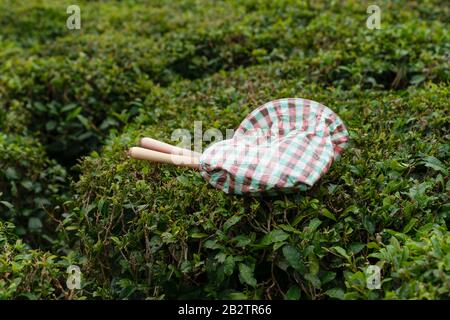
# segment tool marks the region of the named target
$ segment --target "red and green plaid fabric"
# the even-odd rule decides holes
[[[332,110],[317,102],[299,98],[288,98],[269,102],[261,106],[248,115],[240,125],[231,139],[220,141],[207,148],[200,158],[201,174],[211,185],[228,193],[240,194],[265,193],[305,190],[309,188],[327,172],[334,160],[338,159],[349,139],[347,131],[342,121]]]

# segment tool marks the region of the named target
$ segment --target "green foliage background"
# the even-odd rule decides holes
[[[441,1],[292,1],[286,0],[206,1],[80,1],[82,30],[66,29],[66,8],[72,1],[0,1],[0,298],[42,299],[172,299],[183,298],[230,299],[446,299],[450,298],[449,167],[449,49],[449,8]],[[193,121],[202,121],[204,128],[235,128],[250,111],[267,101],[285,97],[301,97],[319,101],[337,112],[349,129],[352,142],[339,162],[309,192],[275,197],[247,197],[227,195],[210,187],[197,172],[130,160],[124,151],[146,135],[170,142],[172,130],[183,128],[193,132]],[[81,290],[71,291],[66,288],[66,268],[72,264],[79,265],[83,274]],[[382,289],[366,289],[366,267],[374,263],[382,269]],[[366,27],[367,7],[372,4],[380,5],[382,30],[371,30]]]

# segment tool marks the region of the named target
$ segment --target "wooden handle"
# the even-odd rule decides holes
[[[157,140],[151,138],[145,137],[140,140],[140,146],[144,148],[161,152],[166,153],[186,156],[200,158],[201,154],[187,149],[174,146]]]
[[[131,147],[128,153],[132,158],[142,160],[146,160],[159,163],[164,163],[187,167],[199,170],[200,167],[199,158],[195,157],[164,153],[139,147]]]

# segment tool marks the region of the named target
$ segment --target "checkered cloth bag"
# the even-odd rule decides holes
[[[347,131],[342,121],[332,110],[317,102],[299,98],[288,98],[269,102],[261,106],[249,114],[240,125],[231,139],[220,141],[207,148],[200,158],[201,174],[213,186],[227,193],[242,194],[289,192],[308,189],[327,172],[334,160],[338,159],[349,139]]]

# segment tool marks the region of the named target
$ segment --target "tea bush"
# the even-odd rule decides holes
[[[450,264],[449,246],[450,240],[448,230],[434,226],[430,224],[421,228],[417,233],[416,240],[410,238],[400,233],[389,231],[392,235],[390,242],[377,252],[370,255],[391,268],[391,274],[392,278],[387,278],[383,281],[391,281],[390,289],[386,293],[386,299],[409,299],[413,298],[424,299],[436,299],[440,297],[448,297],[450,290],[450,280],[449,276]],[[355,284],[356,275],[349,276],[350,283]]]
[[[389,299],[449,299],[449,126],[449,8],[438,1],[377,1],[382,10],[380,31],[366,28],[368,3],[353,0],[339,1],[250,0],[246,1],[80,1],[82,30],[68,30],[65,26],[69,1],[24,1],[0,0],[0,259],[0,298],[140,298]],[[309,192],[275,197],[247,197],[227,195],[208,186],[197,172],[130,160],[124,151],[145,135],[171,142],[172,130],[188,128],[194,137],[193,121],[201,121],[203,128],[234,129],[251,110],[268,101],[285,97],[301,97],[319,101],[337,112],[349,128],[351,143],[341,159]],[[75,293],[65,290],[66,266],[77,263],[83,271],[83,288]],[[375,263],[382,269],[381,290],[367,290],[365,269]]]
[[[35,139],[14,134],[2,134],[0,136],[0,206],[0,218],[12,221],[17,225],[18,234],[25,237],[31,242],[51,241],[54,234],[54,224],[51,219],[58,219],[58,211],[54,207],[64,202],[68,182],[65,169],[53,160],[48,159],[42,145]]]
[[[39,5],[32,2],[14,3],[3,0],[0,7],[0,26],[4,32],[2,41],[12,47],[4,53],[4,60],[0,66],[0,92],[8,103],[22,103],[31,112],[30,130],[40,133],[40,138],[50,156],[67,165],[74,164],[74,159],[98,147],[111,129],[118,128],[132,119],[139,107],[151,108],[153,101],[145,99],[157,84],[166,85],[181,78],[196,79],[218,71],[297,58],[298,63],[295,72],[309,74],[308,80],[325,82],[333,85],[360,84],[370,88],[379,85],[389,88],[406,87],[409,83],[418,84],[430,79],[439,82],[448,80],[448,35],[441,19],[435,19],[435,8],[430,1],[415,9],[416,3],[408,4],[412,10],[403,10],[403,4],[390,4],[389,9],[383,16],[386,29],[375,33],[361,25],[366,19],[366,13],[356,1],[329,5],[325,2],[280,1],[274,4],[258,1],[251,1],[243,3],[181,1],[176,3],[156,3],[151,7],[139,2],[113,4],[81,2],[83,9],[83,28],[79,31],[64,30],[66,16],[64,12],[68,4],[63,1],[48,1]],[[423,20],[412,20],[419,9]]]
[[[66,268],[74,262],[70,256],[61,258],[48,252],[44,252],[39,250],[31,250],[22,240],[17,238],[13,223],[0,221],[0,247],[3,249],[0,252],[0,299],[76,299],[84,299],[78,292],[71,291],[66,288],[65,283],[67,277]]]
[[[175,85],[159,96],[158,117],[142,113],[124,134],[111,137],[101,155],[94,154],[83,161],[80,170],[83,174],[75,187],[80,195],[77,205],[64,222],[75,238],[81,240],[81,250],[87,258],[85,270],[104,283],[114,297],[127,298],[155,296],[169,298],[299,298],[410,298],[419,297],[418,292],[402,288],[398,282],[384,282],[382,294],[360,289],[365,286],[364,269],[391,240],[391,230],[406,236],[422,226],[435,223],[444,226],[448,218],[448,131],[446,111],[448,88],[431,84],[422,89],[411,88],[399,93],[376,91],[366,93],[319,88],[315,85],[301,85],[294,79],[279,78],[271,84],[265,80],[273,77],[282,65],[269,68],[257,67]],[[209,187],[198,174],[186,170],[137,162],[126,158],[125,149],[143,135],[168,137],[170,132],[179,127],[192,128],[192,120],[199,119],[216,128],[236,127],[243,115],[270,97],[289,96],[295,94],[324,102],[339,113],[350,129],[352,144],[343,157],[315,187],[306,193],[275,198],[250,198],[226,195]],[[420,297],[448,296],[446,291],[425,291]],[[446,278],[434,274],[431,280],[445,288]],[[391,269],[385,269],[384,279],[401,277]],[[184,119],[173,118],[176,113],[186,112]],[[257,94],[249,89],[250,83],[259,90]],[[346,104],[335,105],[338,100]]]

